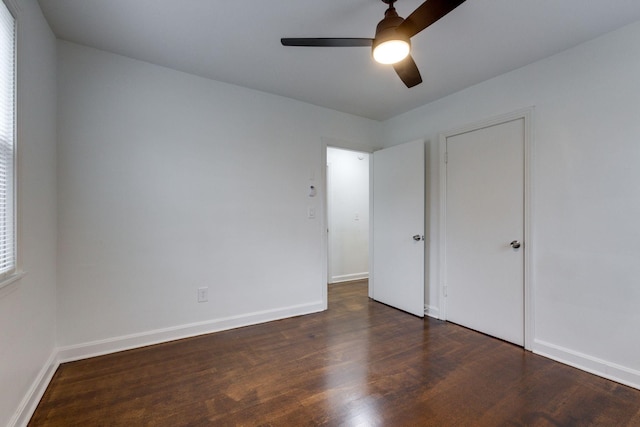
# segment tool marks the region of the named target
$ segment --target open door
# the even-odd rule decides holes
[[[423,318],[424,316],[424,258],[425,244],[424,240],[425,188],[425,146],[423,141],[415,141],[374,152],[373,157],[372,245],[371,260],[370,296],[375,300]]]

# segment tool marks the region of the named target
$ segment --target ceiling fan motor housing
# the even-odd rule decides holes
[[[382,43],[391,40],[404,40],[410,47],[410,39],[405,35],[395,30],[404,20],[403,18],[399,17],[392,3],[390,3],[390,7],[386,10],[384,19],[381,20],[377,25],[375,37],[372,44],[372,51],[375,51],[376,47]]]

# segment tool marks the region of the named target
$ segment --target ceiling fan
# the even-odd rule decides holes
[[[405,19],[399,17],[394,7],[395,0],[381,0],[388,5],[384,18],[377,24],[375,38],[282,38],[281,43],[285,46],[336,47],[371,47],[373,56],[376,61],[385,64],[392,64],[397,74],[409,89],[423,82],[415,61],[410,54],[411,45],[410,38],[417,34],[450,12],[466,0],[428,0],[423,3]]]

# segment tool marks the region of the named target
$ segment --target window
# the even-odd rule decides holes
[[[0,1],[0,285],[16,272],[16,239],[15,196],[14,189],[15,185],[14,168],[16,123],[15,94],[16,90],[15,77],[15,26],[15,19],[3,1]]]

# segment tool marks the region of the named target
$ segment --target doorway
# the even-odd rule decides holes
[[[444,319],[525,347],[529,348],[528,318],[531,314],[528,281],[528,263],[531,247],[529,236],[529,190],[530,152],[529,134],[531,109],[451,132],[441,137],[442,162],[441,167],[441,264]]]
[[[350,281],[368,279],[369,275],[369,182],[370,178],[369,171],[370,153],[331,147],[327,147],[327,252],[327,284],[334,284]]]
[[[424,249],[425,245],[424,228],[425,143],[422,139],[370,152],[341,148],[336,152],[358,160],[368,166],[368,173],[361,176],[360,196],[369,195],[365,204],[363,197],[356,213],[353,208],[347,209],[346,222],[359,222],[359,242],[368,241],[368,252],[361,244],[359,257],[367,256],[367,271],[357,270],[353,273],[336,273],[336,262],[343,267],[344,261],[334,254],[336,246],[344,253],[344,246],[329,241],[336,233],[335,215],[328,213],[339,204],[335,192],[344,188],[341,183],[354,183],[353,177],[341,181],[338,177],[335,161],[327,162],[330,149],[334,149],[336,145],[325,144],[323,163],[326,183],[324,219],[325,231],[323,239],[323,255],[327,256],[324,270],[323,301],[327,302],[327,284],[360,279],[366,275],[368,279],[368,292],[370,298],[420,317],[424,317]],[[367,227],[362,226],[365,212]],[[343,199],[346,207],[349,203]]]

